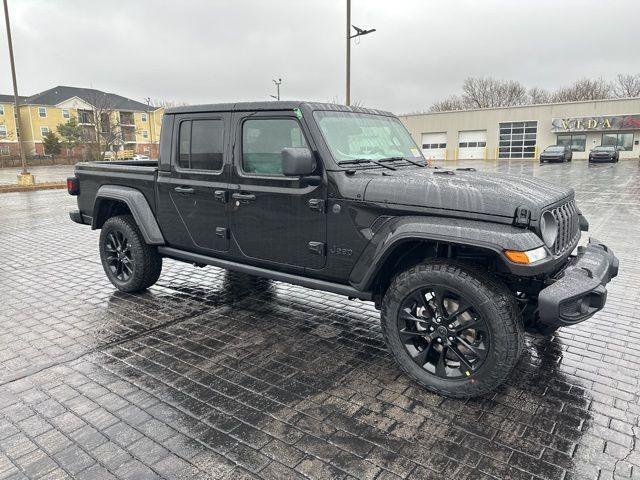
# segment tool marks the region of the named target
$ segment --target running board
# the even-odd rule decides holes
[[[306,277],[253,266],[185,251],[169,247],[159,246],[157,251],[163,256],[182,261],[200,264],[204,264],[252,275],[301,286],[308,288],[330,292],[364,300],[372,300],[372,295],[368,292],[362,292],[350,286]]]

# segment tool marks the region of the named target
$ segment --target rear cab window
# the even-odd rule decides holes
[[[192,120],[185,120],[180,123],[179,132],[179,149],[177,161],[178,169],[185,170],[210,171],[218,172],[222,171],[224,160],[224,121],[221,119],[194,119]]]

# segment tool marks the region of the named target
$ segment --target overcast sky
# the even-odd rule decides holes
[[[30,95],[57,85],[93,87],[142,101],[145,97],[178,102],[199,103],[267,99],[276,91],[271,79],[282,77],[282,98],[327,101],[344,101],[345,57],[345,0],[184,0],[167,2],[135,0],[9,0],[20,95]],[[553,88],[583,76],[613,78],[618,73],[640,73],[640,0],[441,0],[352,0],[352,24],[377,30],[352,48],[352,101],[400,113],[424,109],[434,101],[458,92],[464,77],[486,75],[522,81],[526,85]],[[0,93],[12,93],[5,31],[2,24],[0,43]]]

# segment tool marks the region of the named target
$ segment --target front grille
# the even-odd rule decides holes
[[[578,210],[575,204],[575,199],[552,209],[550,211],[558,223],[558,235],[552,249],[555,255],[561,255],[574,245],[580,235]]]

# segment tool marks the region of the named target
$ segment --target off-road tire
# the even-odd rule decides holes
[[[162,266],[162,259],[155,246],[147,245],[132,215],[122,215],[109,218],[103,225],[100,236],[100,256],[105,273],[111,282],[118,290],[130,293],[142,291],[155,284],[161,274]],[[127,240],[130,245],[131,256],[133,261],[133,271],[129,278],[125,281],[116,277],[116,276],[107,262],[107,254],[106,250],[107,238],[111,232],[120,232]]]
[[[524,337],[523,328],[517,303],[505,285],[494,276],[485,271],[470,265],[453,261],[434,260],[413,266],[395,276],[385,294],[381,306],[382,329],[388,348],[402,370],[410,377],[427,390],[449,397],[466,398],[478,396],[491,392],[504,382],[518,361],[524,348]],[[398,329],[398,314],[404,299],[422,285],[438,285],[456,289],[474,304],[474,308],[484,317],[490,332],[490,341],[487,356],[481,366],[469,378],[453,379],[444,379],[426,371],[414,362],[401,341]]]

